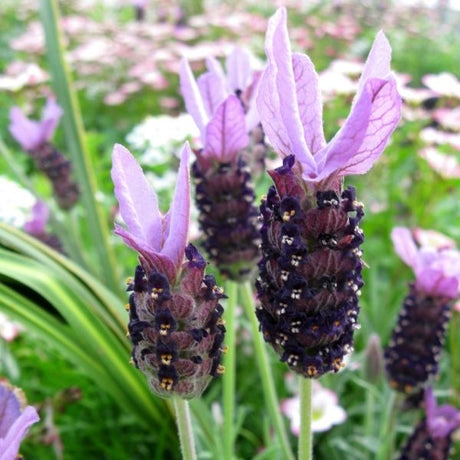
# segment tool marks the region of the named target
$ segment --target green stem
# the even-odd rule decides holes
[[[393,456],[396,418],[397,412],[397,393],[391,390],[390,396],[386,404],[386,410],[382,421],[379,439],[379,446],[376,460],[390,460]]]
[[[178,430],[181,447],[182,456],[183,460],[195,460],[197,459],[194,442],[193,433],[191,425],[190,409],[188,401],[178,397],[174,397],[173,400],[176,417],[176,421]]]
[[[231,460],[233,455],[235,436],[234,430],[235,424],[235,378],[236,374],[235,347],[236,340],[235,315],[235,311],[237,299],[237,284],[231,280],[227,280],[225,288],[225,292],[228,297],[224,316],[226,327],[225,343],[228,349],[224,356],[223,363],[225,367],[225,372],[223,376],[223,410],[224,416],[223,429],[224,459]]]
[[[375,396],[373,391],[368,390],[366,393],[366,402],[365,425],[365,435],[366,439],[374,438],[375,418],[374,420],[375,404]],[[371,458],[372,454],[368,452],[366,455],[367,459]]]
[[[85,143],[85,135],[77,98],[73,90],[70,75],[64,57],[64,53],[59,25],[59,14],[57,0],[40,0],[40,13],[45,35],[48,59],[53,81],[53,87],[59,102],[64,111],[62,121],[69,154],[72,160],[76,178],[80,188],[82,205],[85,213],[83,220],[87,225],[93,246],[98,259],[92,268],[98,273],[100,277],[114,292],[121,293],[121,286],[117,271],[113,249],[108,243],[108,225],[95,198],[97,190],[94,168]]]
[[[250,283],[246,282],[240,289],[241,301],[246,315],[250,322],[254,347],[255,355],[258,365],[261,378],[261,382],[267,407],[268,407],[270,416],[283,451],[283,458],[287,460],[294,460],[294,456],[291,448],[283,419],[279,409],[279,404],[270,365],[262,335],[259,331],[259,325],[255,314],[254,297]]]
[[[311,426],[312,422],[312,379],[306,378],[299,376],[300,398],[300,431],[298,443],[298,460],[311,460],[313,451],[313,442]]]

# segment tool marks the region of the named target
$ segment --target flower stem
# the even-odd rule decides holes
[[[176,417],[176,421],[178,429],[182,455],[183,460],[195,460],[197,459],[194,442],[193,433],[191,425],[191,421],[189,405],[188,401],[178,397],[174,397],[173,400]]]
[[[381,425],[378,454],[375,460],[385,460],[393,458],[395,428],[397,408],[397,395],[395,391],[391,391],[389,399],[386,405],[386,408]]]
[[[300,431],[298,443],[298,460],[312,460],[313,442],[311,426],[312,422],[312,380],[308,378],[299,377],[300,383]]]
[[[223,376],[223,412],[224,416],[223,429],[224,459],[229,460],[233,459],[233,453],[235,437],[234,429],[235,425],[235,377],[236,373],[235,348],[236,337],[235,318],[235,310],[237,299],[237,284],[229,279],[225,286],[225,292],[228,298],[224,315],[226,327],[225,344],[228,348],[223,360],[225,368],[225,372]]]
[[[283,458],[287,460],[294,460],[294,456],[292,452],[285,426],[283,419],[279,410],[279,404],[267,354],[262,336],[259,330],[258,322],[255,314],[254,299],[250,283],[246,282],[244,285],[240,286],[241,301],[246,315],[250,321],[255,354],[261,377],[261,381],[266,403],[270,416],[283,451]]]

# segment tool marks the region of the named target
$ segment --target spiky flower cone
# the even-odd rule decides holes
[[[354,189],[350,187],[339,195],[335,190],[317,191],[315,200],[308,194],[298,177],[291,171],[295,159],[291,156],[285,159],[284,166],[270,173],[277,187],[271,187],[261,206],[262,220],[262,259],[259,264],[260,277],[257,282],[258,296],[262,306],[256,311],[264,337],[292,370],[306,377],[319,377],[329,371],[337,372],[343,365],[343,357],[352,350],[353,332],[357,327],[358,299],[362,285],[361,271],[362,267],[360,246],[364,238],[359,222],[363,215],[363,206],[356,201]]]
[[[240,156],[236,162],[226,163],[210,160],[204,157],[198,151],[197,158],[192,170],[196,186],[196,203],[200,212],[199,223],[206,237],[203,243],[205,249],[222,274],[230,279],[238,281],[247,279],[253,270],[259,257],[259,248],[260,238],[258,230],[258,212],[254,204],[254,191],[250,171]]]
[[[438,374],[438,363],[443,349],[450,313],[451,302],[458,296],[459,283],[456,275],[460,261],[460,252],[452,248],[417,247],[410,230],[402,227],[395,227],[391,234],[395,250],[405,263],[413,268],[415,273],[415,281],[409,284],[409,293],[405,299],[390,341],[384,353],[386,370],[392,387],[396,390],[407,394],[412,397],[421,391],[428,381]]]
[[[44,173],[48,177],[52,184],[55,197],[60,208],[67,210],[73,207],[79,198],[79,191],[78,186],[71,178],[71,164],[69,160],[51,144],[47,142],[30,152],[38,169]]]
[[[135,275],[128,288],[131,292],[128,305],[130,317],[128,329],[133,346],[132,356],[135,365],[146,375],[149,385],[153,392],[163,397],[169,397],[174,394],[187,399],[200,396],[213,376],[223,373],[223,368],[220,364],[225,328],[221,319],[223,309],[218,300],[225,297],[222,290],[216,284],[213,276],[204,274],[206,263],[194,246],[189,245],[185,252],[187,260],[182,267],[180,279],[172,286],[165,275],[154,269],[147,271],[141,266],[137,267]]]
[[[451,299],[445,297],[429,295],[417,289],[415,285],[411,282],[408,295],[405,299],[390,341],[384,353],[386,370],[390,380],[390,385],[396,390],[407,394],[411,394],[419,390],[432,378],[438,374],[438,364],[444,345],[448,323],[450,316],[450,307]]]

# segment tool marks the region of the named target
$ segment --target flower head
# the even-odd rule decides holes
[[[20,390],[14,388],[4,382],[0,382],[0,460],[14,460],[18,454],[21,441],[25,436],[29,427],[40,419],[34,407],[30,406],[23,408],[23,400]]]
[[[412,434],[403,448],[400,456],[400,460],[425,459],[433,459],[448,460],[452,442],[452,434],[460,425],[460,411],[452,406],[448,405],[438,406],[431,387],[425,389],[425,406],[426,418],[422,419],[415,428]]]
[[[460,427],[460,410],[457,409],[450,405],[446,405],[438,406],[431,386],[425,390],[425,406],[427,425],[430,433],[433,438],[443,438],[450,435],[455,430]]]
[[[132,356],[133,363],[145,374],[152,391],[163,397],[169,397],[175,394],[186,399],[201,395],[213,376],[221,374],[224,370],[220,364],[225,328],[222,320],[223,308],[218,302],[225,296],[212,275],[205,275],[206,262],[193,245],[187,244],[190,210],[189,157],[190,149],[187,143],[183,147],[174,197],[167,215],[161,215],[157,197],[133,156],[121,145],[114,146],[112,175],[121,215],[128,228],[116,226],[115,233],[122,237],[125,243],[139,253],[140,265],[136,268],[134,278],[128,281],[129,301],[127,308],[129,312],[128,332],[133,345]]]
[[[282,6],[269,21],[266,37],[265,48],[268,59],[268,65],[260,80],[257,101],[257,105],[264,130],[275,149],[283,158],[294,154],[303,178],[307,183],[332,182],[334,178],[352,174],[363,174],[369,170],[382,152],[401,115],[401,99],[397,91],[395,78],[390,71],[391,48],[383,33],[379,32],[371,49],[358,85],[358,90],[349,115],[344,124],[331,141],[327,143],[324,137],[322,122],[322,105],[317,76],[313,64],[307,56],[296,53],[291,53],[286,26],[286,10]]]
[[[48,98],[43,114],[43,118],[39,121],[32,120],[28,119],[18,107],[13,107],[10,112],[10,123],[9,130],[12,135],[25,151],[31,151],[36,150],[51,139],[58,124],[63,112],[54,99]]]
[[[145,263],[150,267],[155,267],[166,273],[170,280],[174,279],[183,262],[188,233],[190,212],[190,191],[189,164],[190,148],[187,142],[182,150],[178,177],[173,200],[168,212],[164,215],[160,212],[157,196],[143,173],[142,169],[127,149],[116,143],[113,152],[112,180],[115,186],[115,195],[119,203],[121,217],[126,224],[127,228],[116,225],[115,233],[119,235],[127,245],[138,252]]]
[[[410,230],[402,227],[395,227],[391,235],[395,250],[402,260],[414,270],[416,281],[416,287],[427,294],[431,294],[435,296],[444,296],[452,299],[458,297],[460,274],[460,252],[455,249],[438,249],[432,246],[425,246],[418,249],[415,243]]]

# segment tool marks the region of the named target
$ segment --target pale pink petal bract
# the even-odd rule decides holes
[[[232,162],[239,151],[247,146],[249,142],[249,138],[246,127],[244,111],[238,98],[234,95],[230,95],[225,101],[221,103],[210,122],[206,128],[206,137],[205,146],[203,154],[207,157],[211,157],[223,162]]]
[[[112,166],[111,175],[115,188],[115,195],[119,203],[120,213],[128,228],[129,233],[131,234],[138,240],[157,251],[160,251],[161,239],[161,218],[156,195],[138,163],[128,150],[120,144],[115,144],[112,156]]]

